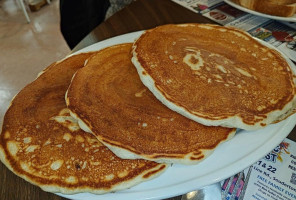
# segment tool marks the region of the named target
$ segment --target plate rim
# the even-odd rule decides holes
[[[244,7],[235,3],[230,0],[224,0],[224,2],[242,11],[246,12],[250,14],[256,15],[262,17],[264,17],[275,20],[283,21],[296,22],[296,14],[295,14],[291,17],[284,17],[272,15],[267,14],[252,10]]]

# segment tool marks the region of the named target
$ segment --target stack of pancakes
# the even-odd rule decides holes
[[[3,128],[0,137],[0,160],[17,175],[47,191],[71,194],[81,192],[89,192],[98,194],[125,189],[158,176],[172,163],[188,164],[196,164],[210,155],[218,145],[232,138],[237,128],[250,130],[257,129],[282,120],[295,112],[296,98],[295,76],[293,70],[282,56],[277,52],[264,46],[244,32],[234,29],[210,25],[192,24],[162,26],[146,31],[133,43],[119,44],[93,52],[74,55],[51,65],[34,81],[23,89],[13,100],[4,118]]]

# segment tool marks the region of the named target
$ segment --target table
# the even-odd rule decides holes
[[[74,52],[82,48],[97,42],[119,35],[136,31],[152,28],[158,25],[173,23],[187,23],[191,22],[202,23],[214,23],[214,22],[179,5],[169,0],[138,0],[132,2],[130,5],[118,12],[97,27],[82,40],[73,50]],[[0,177],[1,181],[0,186],[0,200],[63,200],[65,199],[54,194],[45,192],[38,187],[35,186],[16,176],[1,163],[0,164]],[[296,129],[295,127],[288,137],[290,139],[296,141]],[[177,197],[171,198],[168,200],[180,200],[182,197]]]
[[[211,20],[193,12],[175,3],[170,0],[136,0],[138,1],[133,1],[130,5],[121,10],[101,24],[88,34],[72,51],[76,51],[91,44],[107,39],[111,37],[141,30],[149,29],[155,27],[159,25],[173,23],[188,23],[192,22],[199,23],[216,23]]]

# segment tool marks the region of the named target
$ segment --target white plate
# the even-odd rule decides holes
[[[234,7],[245,12],[259,16],[268,18],[276,20],[285,21],[296,22],[296,14],[295,14],[291,17],[283,17],[271,15],[266,14],[262,13],[246,8],[235,3],[230,0],[224,0],[224,2],[225,2],[233,7]]]
[[[223,180],[243,170],[260,159],[268,153],[285,138],[292,130],[296,122],[296,115],[294,115],[280,123],[267,126],[266,128],[255,131],[239,131],[233,139],[222,144],[216,149],[212,155],[199,164],[191,166],[179,165],[174,165],[157,178],[140,184],[127,190],[102,195],[98,195],[87,193],[81,193],[73,195],[56,194],[70,199],[81,200],[116,200],[121,199],[119,200],[160,199],[167,198],[183,194],[188,192]],[[116,44],[129,42],[133,42],[142,32],[140,31],[116,37],[94,44],[75,53],[78,53],[97,50]],[[288,62],[295,67],[291,61],[287,58]],[[271,45],[267,44],[266,45],[273,48]]]

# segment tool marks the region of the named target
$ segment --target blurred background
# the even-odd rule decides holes
[[[52,63],[64,57],[70,53],[70,49],[64,39],[60,31],[59,0],[51,0],[49,5],[46,1],[38,1],[36,4],[30,4],[25,1],[23,1],[31,23],[28,23],[21,6],[19,0],[0,0],[0,98],[0,113],[4,113],[7,108],[12,97],[27,84],[35,79],[38,73]],[[21,74],[22,78],[18,79],[12,78],[14,73]],[[35,11],[31,11],[31,9],[36,9]]]

